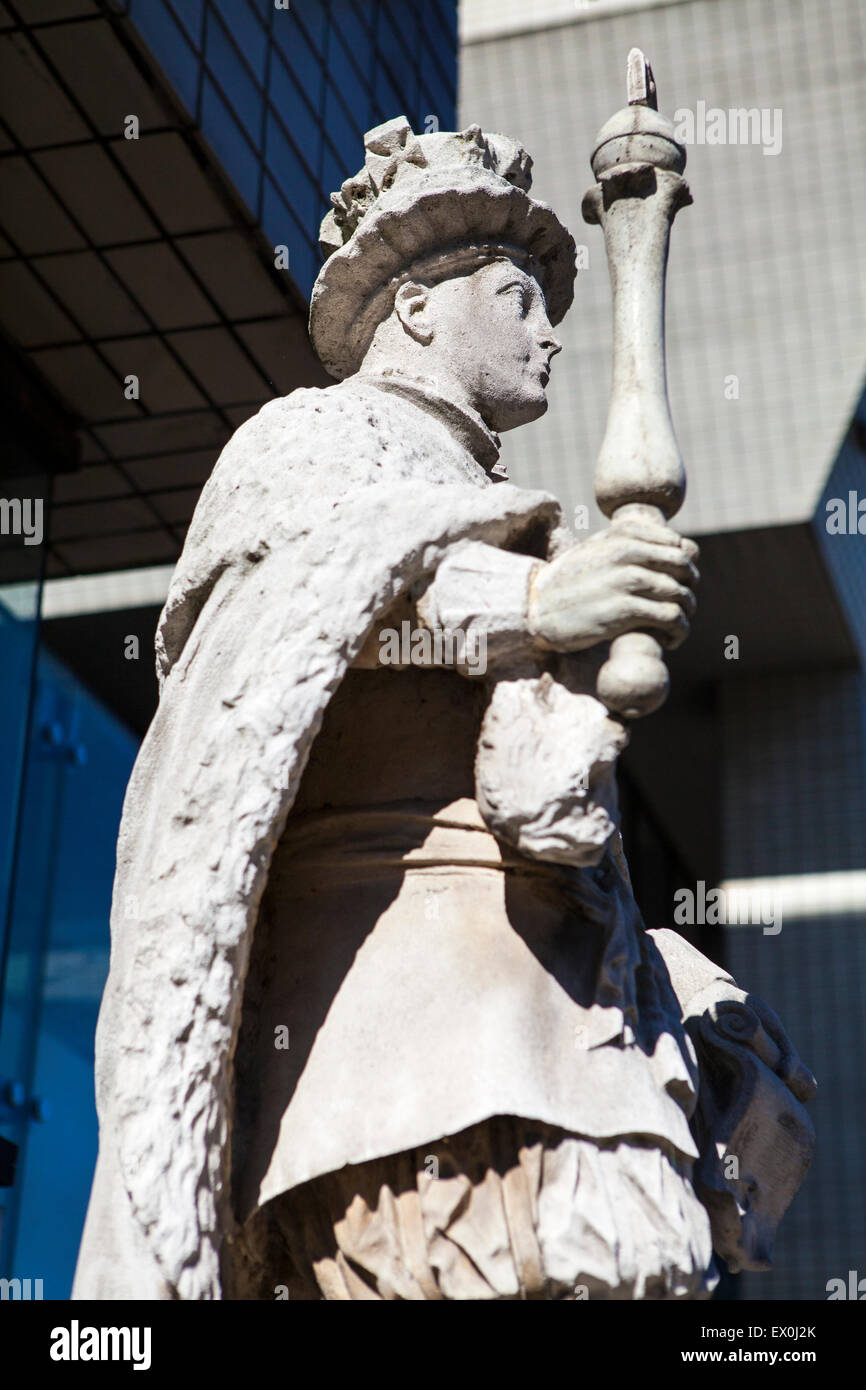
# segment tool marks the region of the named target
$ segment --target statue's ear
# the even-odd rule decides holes
[[[429,344],[433,339],[434,331],[430,318],[430,296],[428,287],[409,281],[400,286],[395,296],[394,309],[405,332],[416,341],[424,345]]]

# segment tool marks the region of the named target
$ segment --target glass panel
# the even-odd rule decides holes
[[[275,53],[272,59],[269,94],[270,104],[301,154],[312,177],[317,169],[320,155],[321,127],[317,116],[279,55]],[[269,116],[269,137],[273,119]],[[270,153],[271,147],[269,138],[267,148]]]
[[[208,69],[219,85],[225,98],[244,126],[248,135],[257,148],[260,144],[262,119],[263,89],[257,85],[242,61],[237,49],[218,18],[210,13],[207,28],[206,51],[206,62]],[[259,76],[263,79],[263,62]],[[203,113],[203,124],[206,119]]]
[[[171,9],[186,31],[196,50],[200,50],[202,29],[202,20],[204,5],[204,0],[168,0]],[[134,0],[135,10],[140,11],[153,8],[152,0]],[[138,23],[138,15],[135,15],[136,23]]]
[[[291,208],[267,175],[264,182],[262,223],[267,236],[274,245],[284,244],[289,247],[291,276],[303,294],[309,297],[319,266],[318,252],[314,252],[296,219]]]
[[[370,29],[354,0],[331,0],[331,40],[329,50],[329,67],[333,61],[333,40],[335,31],[339,34],[346,50],[351,54],[360,73],[368,82],[372,82],[374,51],[372,34]],[[363,7],[369,14],[370,19],[375,20],[374,6],[368,5]]]
[[[199,68],[199,60],[184,31],[161,0],[135,0],[130,9],[130,16],[191,115],[196,114]],[[188,20],[196,26],[192,32],[195,38],[200,32],[200,19],[192,13]],[[192,7],[175,4],[174,8],[181,12]]]
[[[24,542],[37,540],[34,523],[41,518],[41,530],[47,530],[47,478],[41,475],[4,479],[0,511],[0,1137],[18,1148],[20,1154],[26,1135],[26,1069],[33,1028],[22,995],[30,984],[32,993],[38,970],[38,945],[34,941],[18,960],[14,956],[13,888],[22,829],[21,821],[35,676],[44,545]],[[0,1186],[0,1262],[2,1258],[2,1243],[8,1234],[16,1188]]]
[[[202,91],[202,130],[223,166],[252,211],[258,211],[258,199],[260,162],[255,150],[251,146],[210,80],[206,76]]]
[[[327,90],[325,108],[325,125],[328,136],[344,165],[345,171],[343,178],[355,173],[363,165],[364,157],[363,135],[366,128],[358,128],[348,117],[333,87],[329,85]],[[333,189],[326,189],[328,193],[339,188],[339,184]]]
[[[326,45],[327,23],[327,9],[322,0],[304,0],[303,5],[295,6],[295,15],[307,38],[320,56],[324,57]]]
[[[275,11],[272,32],[273,39],[280,53],[316,112],[320,111],[322,96],[323,68],[316,50],[307,39],[304,30],[298,21],[296,11]],[[272,59],[272,71],[280,66]]]
[[[123,795],[136,753],[136,740],[57,660],[40,652],[15,884],[0,1073],[18,1083],[21,1092],[13,1112],[20,1151],[16,1186],[10,1191],[2,1251],[3,1276],[43,1280],[43,1297],[61,1299],[69,1296],[96,1155],[97,1131],[93,1090],[93,1043],[98,1007],[108,967],[109,920],[116,840]]]
[[[264,78],[268,42],[266,30],[267,16],[261,17],[254,6],[249,5],[248,0],[211,0],[211,10],[217,10],[222,18],[222,25],[211,12],[208,17],[206,54],[210,62],[210,47],[212,35],[217,31],[227,30],[249,66],[262,83]]]
[[[334,100],[334,90],[339,92],[345,112],[362,135],[370,126],[369,119],[372,103],[371,88],[362,76],[357,64],[344,48],[342,40],[337,33],[333,33],[329,53],[328,76],[328,93],[326,91],[325,124],[334,139],[329,111]]]
[[[273,115],[269,115],[267,128],[266,157],[268,172],[278,184],[309,239],[315,242],[321,215],[321,196],[292,142],[288,139]],[[269,235],[271,229],[265,225]]]

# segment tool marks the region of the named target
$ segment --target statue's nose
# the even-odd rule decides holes
[[[550,359],[562,350],[562,344],[555,338],[551,332],[543,337],[541,341],[541,346]]]

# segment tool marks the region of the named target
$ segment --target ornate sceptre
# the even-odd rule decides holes
[[[673,124],[658,113],[655,80],[641,50],[630,51],[627,66],[627,104],[601,128],[590,164],[598,183],[584,196],[582,210],[585,221],[602,225],[613,294],[613,360],[612,387],[606,430],[595,473],[595,492],[599,508],[610,518],[638,511],[656,519],[673,517],[685,495],[685,474],[670,415],[665,366],[665,279],[671,225],[676,212],[693,200],[682,174],[686,161],[685,147],[675,139]],[[597,696],[611,711],[632,719],[655,711],[665,700],[670,683],[659,640],[648,632],[630,632],[615,639],[598,677]]]

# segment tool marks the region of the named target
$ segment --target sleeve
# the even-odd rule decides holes
[[[540,653],[529,628],[528,612],[531,580],[542,562],[533,557],[504,550],[481,541],[466,541],[452,547],[417,603],[418,622],[432,633],[450,636],[456,656],[455,665],[463,675],[487,675],[491,670],[539,658]],[[474,661],[465,660],[465,652],[474,654]]]

